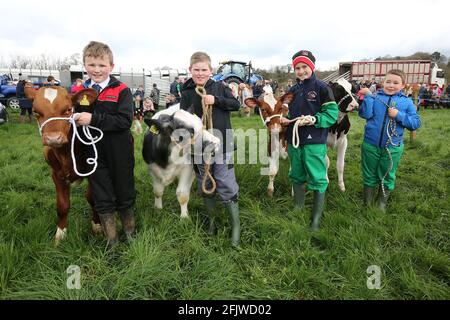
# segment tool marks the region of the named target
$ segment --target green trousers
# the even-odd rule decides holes
[[[383,177],[386,175],[384,182],[385,189],[393,190],[395,186],[396,175],[395,175],[405,146],[402,144],[398,147],[390,147],[389,149],[392,159],[392,167],[390,171],[391,161],[388,153],[385,148],[380,148],[365,142],[362,143],[361,150],[361,166],[364,185],[371,188],[375,188],[379,186]]]
[[[289,173],[289,178],[293,184],[302,184],[306,182],[308,190],[314,190],[322,193],[326,191],[328,184],[326,177],[327,170],[326,165],[326,157],[327,149],[326,144],[316,144],[302,145],[295,149],[290,143],[288,146],[288,153],[290,160],[291,167]]]

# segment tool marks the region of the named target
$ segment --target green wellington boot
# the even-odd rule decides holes
[[[294,193],[295,209],[303,209],[305,204],[305,184],[295,184],[294,182],[293,187]]]
[[[379,191],[378,199],[379,209],[384,212],[386,211],[387,202],[390,194],[390,192],[389,190],[385,188],[385,192],[384,196],[381,188],[380,186]]]
[[[216,198],[214,197],[203,197],[203,202],[205,206],[207,215],[209,223],[207,231],[208,236],[209,235],[213,235],[215,231],[215,219],[216,211],[215,213],[216,207]]]
[[[116,247],[118,244],[118,237],[116,227],[115,214],[113,213],[105,213],[103,214],[99,214],[99,216],[102,227],[107,239],[108,246],[110,249]]]
[[[375,192],[375,188],[369,187],[368,187],[364,185],[363,196],[364,205],[367,207],[372,206],[373,204]]]
[[[318,191],[314,191],[314,201],[311,219],[311,230],[314,231],[318,230],[320,225],[320,221],[323,211],[325,200],[325,192],[321,193]]]
[[[233,247],[238,248],[239,248],[240,236],[240,225],[239,210],[239,206],[237,202],[236,202],[231,201],[226,204],[226,207],[229,213],[231,221],[232,230],[231,243]]]

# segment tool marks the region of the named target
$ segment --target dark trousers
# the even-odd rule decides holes
[[[134,175],[134,166],[135,162],[134,155],[134,146],[133,139],[129,131],[124,133],[104,133],[103,139],[97,144],[98,154],[98,165],[96,170],[89,178],[92,188],[95,207],[99,214],[109,213],[126,209],[133,207],[136,198]]]

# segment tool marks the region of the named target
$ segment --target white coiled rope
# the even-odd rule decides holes
[[[316,122],[316,117],[309,115],[305,115],[307,116],[301,116],[290,120],[289,122],[294,122],[292,138],[292,144],[296,149],[300,145],[299,128],[299,127],[307,125],[314,125]]]
[[[98,163],[97,161],[98,157],[97,148],[96,150],[95,144],[100,141],[103,137],[103,132],[99,129],[95,127],[88,125],[83,125],[82,128],[83,132],[89,141],[86,141],[81,138],[77,130],[76,121],[78,114],[74,114],[69,117],[53,117],[46,120],[41,124],[39,126],[39,132],[42,137],[42,128],[48,123],[52,121],[59,120],[68,121],[73,128],[73,132],[71,142],[71,156],[74,170],[77,175],[81,177],[85,177],[91,175],[96,170]],[[75,139],[77,137],[79,141],[85,145],[92,145],[94,152],[94,158],[87,158],[85,162],[95,167],[89,172],[87,173],[80,173],[77,168],[76,164],[76,160],[74,151]],[[96,130],[100,135],[97,137],[93,137],[90,129]]]

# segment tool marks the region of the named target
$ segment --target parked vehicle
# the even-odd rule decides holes
[[[12,84],[12,79],[11,75],[5,74],[1,75],[0,76],[0,103],[1,103],[6,106],[13,109],[19,109],[20,105],[20,101],[16,96],[16,86]]]
[[[237,88],[240,83],[248,83],[253,85],[259,80],[263,80],[262,76],[253,72],[252,66],[251,62],[248,63],[236,61],[225,61],[221,62],[217,71],[213,76],[212,79],[216,81],[223,81],[229,84],[232,89],[235,90],[236,96],[238,91]]]
[[[340,62],[337,77],[344,77],[348,80],[361,81],[372,81],[381,82],[385,76],[386,72],[392,69],[399,69],[406,73],[406,82],[409,84],[420,84],[424,83],[429,85],[436,84],[440,87],[445,83],[444,73],[442,69],[438,68],[437,64],[429,60],[379,60],[377,61],[351,62]],[[326,79],[328,78],[333,78],[330,76],[323,80],[328,81],[332,81],[336,79]]]

